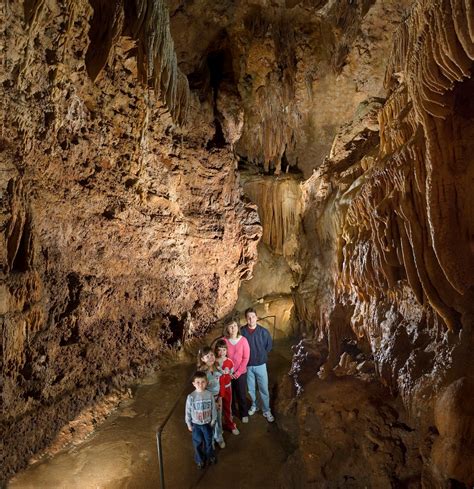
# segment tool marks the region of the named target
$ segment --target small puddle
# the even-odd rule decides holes
[[[194,369],[193,364],[178,363],[168,366],[156,374],[154,379],[139,386],[133,398],[125,402],[85,441],[48,459],[41,460],[16,476],[8,485],[9,489],[140,489],[160,488],[160,484],[155,433],[158,426],[167,414]],[[276,485],[280,469],[288,456],[276,423],[269,424],[259,412],[252,416],[248,424],[237,423],[241,434],[237,436],[225,432],[226,448],[217,450],[218,464],[199,472],[194,463],[191,437],[184,423],[184,410],[185,396],[182,396],[174,413],[167,424],[162,436],[166,489],[201,488],[254,489]],[[277,340],[269,359],[269,376],[271,389],[290,368],[292,354],[289,340]]]

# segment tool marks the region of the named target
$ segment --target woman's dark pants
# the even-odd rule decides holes
[[[247,374],[245,373],[238,377],[238,379],[232,379],[233,403],[233,414],[241,418],[248,417],[247,389]]]

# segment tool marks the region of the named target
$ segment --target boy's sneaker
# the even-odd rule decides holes
[[[226,447],[225,441],[223,440],[219,442],[218,443],[218,444],[220,447],[222,449]]]
[[[212,465],[217,463],[217,459],[214,455],[213,457],[210,457],[209,460],[209,464]]]
[[[275,418],[274,417],[271,412],[272,411],[268,411],[268,412],[263,413],[263,415],[267,420],[267,421],[271,423],[272,422],[273,422]]]
[[[249,418],[246,416],[244,417],[242,417],[242,423],[247,423],[249,422]]]
[[[239,435],[240,433],[240,431],[236,428],[235,427],[232,431],[232,434],[235,435]]]
[[[199,462],[201,463],[197,463],[198,470],[199,469],[201,470],[205,468],[205,463],[203,462]]]
[[[255,406],[251,406],[251,407],[248,412],[249,416],[251,416],[255,414],[258,410],[259,409]]]

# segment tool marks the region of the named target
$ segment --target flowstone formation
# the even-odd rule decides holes
[[[285,172],[289,167],[300,170],[307,178],[327,154],[338,127],[350,118],[357,104],[369,96],[377,96],[384,92],[382,84],[387,54],[393,33],[411,0],[392,2],[365,0],[351,1],[327,0],[314,1],[298,0],[250,0],[235,2],[228,0],[199,0],[192,2],[169,0],[172,33],[180,66],[189,79],[190,86],[200,97],[213,100],[216,129],[215,143],[231,143],[241,159],[273,173]]]
[[[1,71],[3,126],[1,138],[1,256],[0,311],[2,315],[2,391],[3,397],[1,435],[5,457],[2,463],[2,479],[25,464],[30,456],[50,442],[61,427],[106,394],[156,366],[163,351],[201,333],[213,321],[229,312],[236,300],[239,281],[251,273],[261,229],[254,205],[243,203],[233,156],[228,148],[205,149],[214,132],[212,108],[189,92],[187,80],[177,68],[165,7],[158,2],[3,2],[1,11],[5,56]]]
[[[329,157],[304,185],[305,203],[303,215],[307,243],[302,246],[303,279],[296,294],[297,314],[308,325],[317,325],[316,333],[327,340],[328,352],[318,372],[326,379],[340,361],[345,340],[356,340],[360,349],[373,358],[378,375],[394,394],[399,394],[410,416],[411,429],[417,429],[423,465],[421,483],[426,487],[473,486],[474,451],[472,443],[474,432],[471,403],[472,394],[474,301],[474,252],[473,248],[474,200],[470,191],[474,177],[473,148],[474,113],[473,106],[474,26],[472,2],[439,1],[417,1],[394,37],[393,50],[388,62],[385,80],[388,96],[387,100],[372,98],[360,105],[352,122],[344,125],[334,141]]]
[[[3,411],[1,433],[6,450],[5,476],[19,469],[84,409],[93,409],[99,399],[159,363],[162,352],[204,332],[214,320],[259,299],[261,315],[275,310],[303,339],[296,352],[290,379],[282,384],[278,409],[294,449],[281,482],[290,487],[455,487],[472,486],[474,425],[472,421],[474,285],[473,116],[474,7],[471,0],[317,0],[166,0],[36,0],[1,4],[5,60],[0,71],[3,119],[1,139],[1,282]]]

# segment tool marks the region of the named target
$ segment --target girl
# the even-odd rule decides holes
[[[206,374],[208,383],[206,389],[213,394],[216,402],[217,414],[217,421],[214,426],[214,431],[213,436],[214,440],[221,448],[225,448],[225,442],[223,437],[222,424],[222,398],[224,391],[221,386],[220,378],[222,375],[218,367],[214,353],[210,347],[206,346],[199,351],[197,364],[198,370],[203,370]]]
[[[223,419],[223,428],[232,432],[232,434],[237,435],[240,433],[232,418],[232,411],[231,407],[232,403],[232,386],[231,388],[232,375],[234,372],[233,363],[231,359],[227,357],[227,343],[222,339],[217,341],[215,348],[215,353],[217,358],[217,362],[222,373],[220,379],[221,385],[221,389],[223,389],[222,401]]]
[[[232,321],[224,328],[225,339],[227,346],[228,357],[233,361],[234,367],[234,372],[232,376],[232,387],[234,403],[234,413],[239,413],[243,423],[248,423],[248,407],[246,395],[247,391],[247,365],[250,355],[250,348],[247,339],[240,334],[240,330],[236,321]]]

